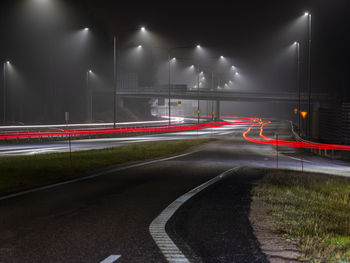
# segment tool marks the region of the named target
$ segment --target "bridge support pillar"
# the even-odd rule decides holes
[[[124,102],[123,98],[120,98],[119,96],[118,101],[118,107],[123,108],[124,108]]]
[[[220,109],[220,102],[218,99],[216,102],[215,119],[220,119],[220,114],[221,116]]]

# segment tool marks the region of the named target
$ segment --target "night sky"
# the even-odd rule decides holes
[[[60,12],[65,13],[51,26],[42,19],[36,27],[30,26],[31,20],[26,18],[27,14],[33,11],[30,5],[24,7],[26,2],[39,2],[43,0],[15,0],[13,1],[2,1],[1,16],[1,29],[0,58],[4,61],[8,59],[15,60],[19,70],[30,88],[38,95],[43,95],[40,100],[49,100],[51,93],[59,91],[57,96],[62,102],[69,92],[73,97],[84,89],[84,73],[93,63],[106,72],[106,79],[111,78],[112,39],[115,34],[119,35],[121,45],[128,39],[130,31],[144,26],[165,40],[168,46],[200,44],[220,54],[234,58],[235,63],[247,76],[255,80],[256,90],[290,90],[294,88],[293,75],[284,74],[282,68],[287,72],[291,63],[283,60],[283,52],[296,40],[301,42],[301,52],[302,74],[305,80],[307,57],[307,41],[306,26],[295,27],[295,21],[307,11],[312,13],[312,90],[336,93],[341,99],[348,99],[350,94],[349,89],[349,5],[348,0],[243,1],[215,2],[206,3],[196,2],[167,1],[162,4],[150,1],[123,3],[119,1],[97,0],[75,1],[61,0],[51,0],[60,3]],[[87,47],[85,58],[73,58],[69,55],[64,60],[62,55],[67,53],[60,46],[60,51],[55,51],[65,33],[87,27],[94,29],[94,43]],[[72,108],[77,103],[83,104],[83,99],[79,102],[67,99]],[[54,80],[54,76],[61,76]],[[304,82],[303,89],[307,87]]]

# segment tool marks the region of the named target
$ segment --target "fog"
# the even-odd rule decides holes
[[[84,1],[73,2],[54,0],[50,1],[34,0],[25,1],[8,1],[2,10],[0,34],[4,37],[0,44],[0,55],[2,63],[8,60],[12,63],[6,67],[6,79],[1,90],[6,86],[6,93],[1,92],[1,100],[6,102],[5,123],[60,123],[64,121],[64,112],[70,112],[71,122],[81,122],[92,121],[113,121],[114,59],[113,38],[117,35],[117,90],[126,89],[132,90],[161,87],[167,90],[169,86],[185,85],[189,91],[197,90],[202,91],[260,93],[289,92],[297,93],[300,85],[301,92],[308,92],[307,80],[308,50],[307,18],[301,13],[293,19],[289,17],[262,36],[251,37],[246,49],[242,52],[229,45],[228,39],[232,39],[236,42],[240,41],[242,29],[230,31],[230,38],[219,34],[208,36],[197,34],[198,42],[170,33],[166,35],[143,24],[136,25],[137,19],[132,23],[121,25],[112,25],[101,18],[102,11],[95,11]],[[294,118],[293,110],[297,105],[290,103],[251,103],[243,102],[223,102],[221,111],[223,115],[234,115],[276,117],[289,119]],[[151,106],[159,98],[139,100],[135,103],[130,99],[118,101],[119,118],[151,118]],[[313,92],[323,92],[328,90],[330,81],[322,79],[322,72],[326,72],[325,67],[316,67],[322,56],[312,57],[318,74],[312,74]],[[212,102],[202,101],[200,105],[204,112],[210,113],[212,109]],[[182,114],[195,114],[196,100],[190,104]],[[199,42],[210,37],[215,38],[217,43],[224,43],[217,46]],[[300,42],[299,71],[299,84],[298,81],[298,61],[295,41]],[[314,52],[322,55],[317,44]],[[87,81],[87,74],[90,69],[92,72]],[[185,36],[189,33],[182,27]],[[169,58],[177,58],[169,62]],[[140,30],[143,25],[146,30]]]

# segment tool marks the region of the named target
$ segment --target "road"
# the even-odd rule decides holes
[[[76,151],[107,148],[112,147],[116,147],[136,143],[158,141],[171,140],[188,139],[207,138],[216,135],[222,135],[234,132],[249,127],[246,125],[241,125],[237,126],[230,126],[190,131],[185,131],[173,133],[170,133],[151,135],[134,136],[115,138],[83,139],[71,141],[72,151]],[[68,141],[53,141],[51,142],[25,143],[19,144],[0,144],[0,156],[15,156],[39,154],[47,153],[64,152],[69,152]]]
[[[182,195],[201,184],[234,167],[251,167],[274,168],[276,164],[276,149],[270,145],[260,145],[247,142],[240,136],[247,127],[226,127],[221,130],[220,140],[212,142],[199,150],[188,155],[113,172],[91,179],[7,199],[0,201],[0,262],[101,262],[113,255],[122,255],[116,262],[167,262],[150,234],[149,227],[151,223],[169,204]],[[198,224],[201,220],[195,213],[187,213],[187,221],[198,226],[191,234],[201,233],[201,227],[218,229],[215,224],[220,226],[218,231],[212,231],[203,242],[203,248],[214,248],[205,250],[198,249],[198,239],[195,244],[192,239],[178,247],[186,246],[188,250],[183,253],[193,262],[226,262],[227,257],[236,262],[245,262],[241,259],[251,260],[246,262],[265,262],[264,256],[260,252],[246,218],[249,207],[249,196],[250,179],[242,183],[242,174],[234,174],[227,179],[233,184],[243,185],[247,187],[231,189],[238,195],[232,202],[232,206],[244,209],[239,215],[241,220],[235,221],[229,226],[225,220],[213,220],[209,226],[206,221]],[[325,160],[319,157],[305,156],[304,170],[313,171],[320,171],[349,176],[350,170],[347,163]],[[300,162],[297,149],[283,148],[279,154],[279,167],[300,170]],[[272,136],[278,128],[281,138],[290,136],[288,129],[277,123],[266,128],[266,136]],[[232,237],[232,228],[240,230],[241,239],[236,238],[231,242],[225,242]],[[180,232],[170,225],[169,237],[176,239]],[[239,249],[218,249],[222,244],[241,248]],[[185,133],[180,136],[195,136],[197,135]],[[215,193],[215,185],[211,189],[210,194]],[[219,217],[225,218],[224,209]],[[210,212],[209,206],[206,212]]]

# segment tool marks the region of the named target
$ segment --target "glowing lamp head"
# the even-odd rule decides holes
[[[141,49],[142,47],[142,45],[138,45],[138,48]]]
[[[224,59],[224,55],[223,57],[221,54],[220,59]]]
[[[305,12],[304,15],[304,16],[308,16],[309,14],[309,12]]]
[[[234,74],[237,76],[240,74],[237,72]]]
[[[176,61],[176,57],[174,57],[170,60],[172,61]]]
[[[200,48],[201,48],[201,46],[199,44],[195,47]]]
[[[91,74],[92,72],[92,70],[90,70],[87,72]]]
[[[83,31],[89,31],[89,28],[87,27],[83,29],[85,30]]]
[[[6,64],[9,65],[11,63],[8,61],[6,61]]]
[[[141,31],[144,31],[142,32],[146,31],[146,28],[145,27],[141,27]]]

